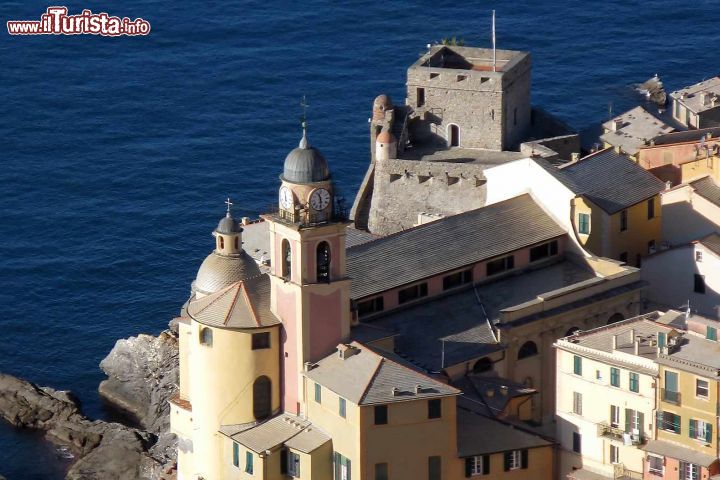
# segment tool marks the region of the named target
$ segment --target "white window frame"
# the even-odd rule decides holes
[[[510,461],[509,470],[517,470],[522,468],[522,450],[513,450],[510,454]]]
[[[610,422],[611,426],[616,427],[616,428],[620,426],[620,408],[619,406],[611,405],[611,415]]]
[[[631,413],[630,424],[631,432],[639,431],[640,429],[639,416],[639,411],[637,410],[631,410],[632,414]]]
[[[680,473],[680,480],[699,480],[699,469],[697,464],[690,463],[684,462],[682,470]]]
[[[483,474],[483,456],[472,456],[471,459],[471,467],[470,472],[471,476],[477,476]]]
[[[709,382],[706,380],[697,378],[696,381],[696,390],[695,388],[696,396],[697,398],[708,399],[709,397]],[[704,388],[706,392],[705,395],[700,395],[698,394],[699,386],[700,382],[704,382],[705,386]]]
[[[620,463],[620,450],[618,446],[613,444],[610,444],[610,461],[612,464],[616,464]]]
[[[706,440],[706,435],[709,423],[698,419],[695,425],[695,435],[694,439],[703,441],[704,443]]]
[[[658,476],[664,476],[664,457],[653,455],[648,454],[648,472],[653,475]],[[650,464],[650,459],[654,459],[659,462],[660,466],[660,470],[653,468],[651,462]]]

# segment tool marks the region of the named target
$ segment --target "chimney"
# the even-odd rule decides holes
[[[711,103],[711,107],[716,107],[718,102],[718,97],[717,95],[713,95],[710,102]]]
[[[670,190],[672,187],[672,182],[668,180],[668,181],[665,182],[665,190]]]
[[[630,336],[630,341],[631,343],[635,341],[635,329],[633,328],[629,330]]]
[[[340,359],[344,360],[359,352],[359,350],[354,347],[350,345],[344,344],[339,344],[337,347],[338,354]]]
[[[415,393],[418,394],[422,393],[422,386],[419,384],[418,383],[415,387]]]
[[[612,337],[612,351],[617,350],[617,335],[614,334]]]
[[[623,125],[623,121],[622,120],[618,118],[619,119],[613,119],[611,123],[611,130],[615,132],[616,132],[621,129]]]
[[[486,395],[489,399],[490,398],[494,397],[495,392],[494,389],[491,388],[486,391]]]
[[[579,152],[572,152],[571,155],[571,160],[572,162],[576,162],[579,160],[580,156]]]
[[[398,396],[400,392],[398,388],[397,387],[393,387],[391,391],[393,397]]]
[[[654,138],[650,140],[649,145],[651,146],[655,146],[655,140]]]
[[[241,223],[242,225],[246,225],[250,224],[250,218],[248,217],[242,217],[241,219]]]
[[[709,93],[707,92],[701,92],[700,95],[700,99],[701,105],[705,106],[706,105],[709,103]]]
[[[634,353],[637,357],[640,353],[640,341],[638,340],[637,339],[634,343]]]
[[[500,387],[500,391],[503,396],[507,396],[508,394],[508,387],[503,385],[503,386]]]

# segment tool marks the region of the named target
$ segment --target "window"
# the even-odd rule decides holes
[[[375,480],[388,480],[388,464],[386,463],[377,463],[379,464],[375,464]]]
[[[620,231],[626,231],[628,227],[628,219],[627,210],[623,210],[621,211],[620,220]]]
[[[432,399],[428,401],[428,419],[432,419],[441,418],[442,414],[442,406],[441,399]]]
[[[334,480],[351,480],[351,461],[347,458],[335,451],[333,455],[334,476]]]
[[[639,411],[631,409],[625,409],[625,432],[640,437],[644,436],[644,414]]]
[[[522,359],[532,357],[538,355],[538,349],[536,343],[532,341],[526,341],[521,347],[518,352],[517,359]]]
[[[428,480],[441,480],[441,470],[442,472],[441,463],[441,456],[429,456],[428,459]]]
[[[234,240],[234,246],[235,250],[238,250],[239,248],[239,237],[235,237]]]
[[[648,254],[652,254],[655,253],[656,249],[656,244],[655,240],[650,240],[648,243]]]
[[[316,383],[315,382],[314,389],[314,398],[316,403],[322,403],[322,388],[320,384]]]
[[[264,332],[252,334],[252,350],[265,349],[270,348],[270,332]]]
[[[699,470],[698,465],[681,461],[680,464],[680,480],[698,480],[699,476]]]
[[[339,401],[339,415],[344,418],[346,418],[346,400],[340,396]]]
[[[655,203],[654,198],[652,198],[647,200],[647,218],[652,220],[655,216]]]
[[[375,425],[384,425],[388,423],[388,409],[387,405],[379,405],[374,407],[374,421]]]
[[[694,292],[696,293],[705,294],[705,283],[704,276],[699,274],[694,274]]]
[[[471,283],[473,279],[472,270],[468,269],[463,271],[457,272],[443,277],[443,290],[448,290],[459,286],[464,284]]]
[[[581,453],[581,437],[580,433],[576,432],[573,432],[572,441],[572,448],[573,452],[577,453]]]
[[[581,234],[590,234],[590,215],[585,213],[580,213],[578,217],[578,232]]]
[[[272,389],[271,380],[265,376],[261,376],[254,381],[253,388],[253,412],[256,420],[262,420],[268,418],[272,412]]]
[[[703,252],[701,251],[696,251],[695,254],[695,261],[698,262],[702,262],[703,256]]]
[[[558,244],[557,240],[553,240],[553,241],[543,244],[537,246],[530,249],[530,262],[537,261],[550,256],[558,254]]]
[[[400,304],[408,302],[428,295],[427,283],[421,283],[423,284],[414,285],[399,291],[398,294],[398,300]]]
[[[596,380],[602,381],[602,374],[600,369],[596,370]]]
[[[477,456],[469,457],[465,459],[465,469],[466,477],[476,476],[481,475],[486,475],[490,473],[490,455],[484,455],[482,456]]]
[[[358,312],[358,316],[361,317],[369,315],[375,313],[380,312],[384,310],[384,297],[380,296],[372,299],[357,303]]]
[[[504,470],[507,471],[519,469],[524,469],[528,468],[528,450],[514,450],[510,451],[504,452]]]
[[[486,263],[487,276],[495,275],[505,271],[510,270],[514,268],[514,255],[503,257]]]
[[[628,253],[626,252],[621,252],[619,256],[619,260],[624,263],[627,263],[628,259]]]
[[[330,283],[330,268],[331,264],[330,255],[330,248],[328,243],[323,241],[318,244],[316,251],[316,277],[318,283],[322,282],[326,283]]]
[[[680,397],[678,387],[678,374],[674,372],[665,371],[664,379],[665,383],[663,391],[663,400],[674,403],[679,403]]]
[[[253,473],[253,453],[249,451],[246,451],[246,453],[245,472],[252,475]]]
[[[706,380],[696,379],[696,395],[697,397],[708,398],[709,394],[709,385],[707,381]]]
[[[577,392],[573,392],[573,413],[574,413],[578,415],[582,415],[582,394]]]
[[[708,326],[706,332],[706,338],[713,341],[717,341],[717,328]]]
[[[664,476],[664,457],[660,457],[652,455],[648,455],[647,459],[648,465],[648,470],[650,474],[658,476]]]
[[[615,445],[611,444],[610,447],[610,462],[614,464],[619,463],[620,463],[619,454],[619,447]]]
[[[425,89],[423,88],[417,88],[416,93],[417,91],[417,101],[416,103],[417,107],[423,107],[425,104]]]
[[[669,412],[657,411],[657,424],[659,429],[666,431],[678,434],[682,433],[681,432],[681,416]]]
[[[283,239],[282,244],[282,265],[281,274],[284,279],[289,280],[291,276],[292,264],[292,252],[289,241],[287,239]]]
[[[574,374],[578,375],[582,375],[582,358],[576,355],[574,356],[573,357],[573,370]]]
[[[233,464],[234,466],[239,468],[239,444],[235,442],[233,442]]]
[[[658,332],[657,337],[657,346],[661,348],[663,348],[667,346],[667,334],[664,332]]]
[[[612,405],[610,407],[610,425],[614,427],[618,427],[620,424],[620,409],[618,406]]]
[[[620,371],[618,368],[612,367],[610,369],[610,382],[611,386],[616,387],[620,387]]]
[[[629,388],[631,392],[639,393],[639,375],[636,373],[630,372],[629,375]]]
[[[712,425],[709,423],[700,420],[690,419],[689,424],[689,437],[695,439],[700,440],[706,443],[712,443]]]
[[[224,237],[220,236],[218,236],[218,239],[219,247],[221,250],[224,249]]]
[[[213,333],[210,327],[203,327],[200,331],[200,343],[203,345],[208,346],[212,346],[213,342]]]
[[[299,454],[290,451],[286,451],[286,456],[285,460],[286,464],[286,474],[295,478],[299,478],[301,476],[300,467],[300,458]]]

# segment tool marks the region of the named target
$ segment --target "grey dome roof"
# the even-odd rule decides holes
[[[284,168],[282,179],[292,183],[309,183],[325,181],[330,178],[330,173],[327,162],[320,151],[309,145],[305,131],[298,147],[292,150],[285,159]]]
[[[222,234],[229,234],[242,232],[242,228],[240,226],[233,218],[228,211],[228,213],[225,217],[221,219],[215,231]]]
[[[208,295],[218,291],[232,284],[245,279],[253,277],[261,273],[259,268],[255,261],[244,250],[237,256],[227,256],[218,254],[214,252],[207,256],[200,267],[196,278],[192,286],[193,291]]]

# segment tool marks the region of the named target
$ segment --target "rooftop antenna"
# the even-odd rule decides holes
[[[493,72],[496,72],[496,43],[495,22],[495,10],[493,10],[492,13],[492,35],[493,57]]]
[[[231,215],[231,208],[233,204],[230,199],[229,196],[226,201],[223,203],[226,203],[227,207],[227,212],[226,214],[229,218]]]

